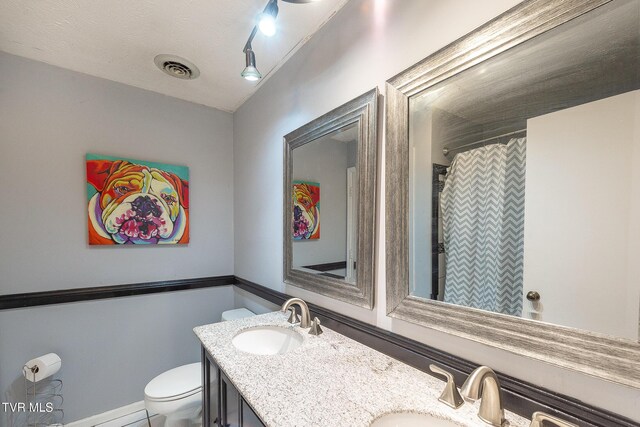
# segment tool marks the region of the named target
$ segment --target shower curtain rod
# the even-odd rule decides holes
[[[526,132],[527,128],[515,131],[492,137],[477,141],[457,147],[449,149],[449,148],[444,147],[443,149],[443,153],[445,156],[449,154],[449,152],[453,150],[457,150],[471,146],[483,143],[484,142],[516,134]]]

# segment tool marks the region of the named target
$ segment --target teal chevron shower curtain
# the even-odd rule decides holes
[[[522,311],[524,204],[526,148],[526,138],[511,139],[508,144],[494,144],[458,154],[449,168],[441,199],[444,234],[446,277],[445,282],[444,301],[456,304],[495,312],[520,316]]]

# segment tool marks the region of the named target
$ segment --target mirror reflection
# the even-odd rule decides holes
[[[624,0],[610,3],[464,71],[409,99],[410,288],[413,295],[458,305],[583,329],[638,341],[640,315],[640,211],[640,1]]]
[[[351,283],[356,283],[357,247],[357,195],[358,191],[357,154],[358,127],[356,122],[293,149],[293,223],[292,238],[293,268],[314,274],[341,279]]]

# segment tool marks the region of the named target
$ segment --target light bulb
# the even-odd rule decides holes
[[[252,69],[246,68],[241,74],[242,77],[248,81],[258,81],[261,77],[261,76],[257,69],[253,68]]]
[[[264,35],[269,37],[273,36],[276,32],[276,21],[275,17],[271,14],[267,13],[263,13],[260,17],[258,26],[260,30]]]

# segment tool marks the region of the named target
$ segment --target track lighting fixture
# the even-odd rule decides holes
[[[262,78],[261,74],[257,69],[255,56],[251,44],[254,38],[257,33],[258,29],[264,34],[269,37],[275,34],[277,29],[276,24],[276,19],[279,11],[277,1],[279,0],[269,0],[263,11],[258,17],[257,23],[254,27],[244,47],[246,65],[240,76],[249,81],[256,81]],[[282,0],[289,3],[299,4],[313,2],[320,0]]]

